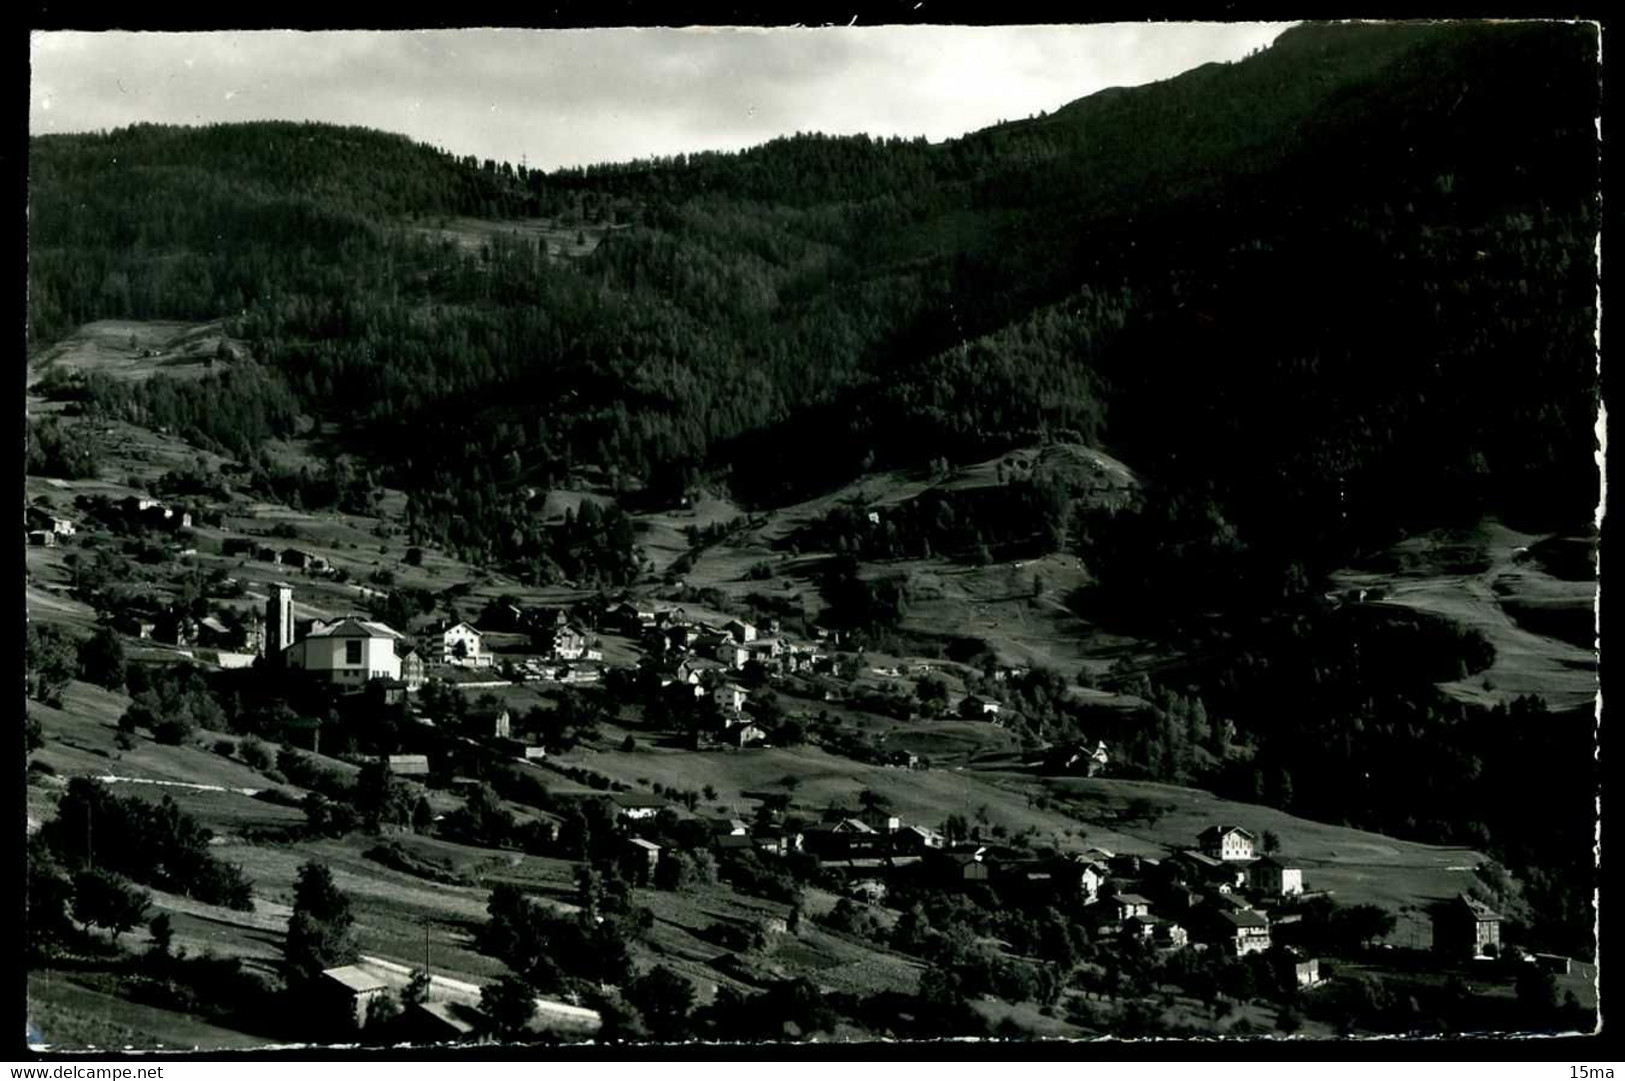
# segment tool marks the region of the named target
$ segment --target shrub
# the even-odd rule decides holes
[[[213,744],[212,749],[215,754],[229,758],[235,755],[237,748],[235,742],[229,739],[219,739]]]
[[[265,744],[257,738],[250,736],[242,741],[239,745],[239,750],[243,761],[251,767],[257,770],[264,771],[271,767],[273,760],[271,753]]]
[[[171,717],[159,721],[153,728],[153,738],[159,743],[175,746],[183,744],[196,730],[190,719],[182,717]]]

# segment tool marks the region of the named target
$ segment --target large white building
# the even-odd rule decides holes
[[[460,622],[442,631],[443,648],[442,663],[471,667],[480,667],[490,664],[490,656],[482,651],[483,634],[467,622]]]
[[[382,623],[346,616],[331,624],[318,624],[304,637],[286,648],[282,654],[284,667],[325,675],[334,683],[347,684],[359,689],[372,679],[398,680],[401,676],[401,661],[396,649],[400,634]]]

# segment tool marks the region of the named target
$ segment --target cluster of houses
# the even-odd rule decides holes
[[[152,497],[131,495],[114,505],[104,500],[126,523],[171,532],[189,528],[194,524],[191,511],[169,505]],[[77,526],[75,522],[44,507],[32,505],[25,508],[25,532],[30,546],[53,547],[63,538],[77,535]]]
[[[522,680],[543,680],[567,683],[592,683],[601,679],[603,654],[594,635],[560,607],[524,607],[505,603],[487,612],[478,627],[466,621],[451,622],[431,632],[439,638],[439,664],[473,669],[491,667],[506,653]]]
[[[263,544],[250,537],[227,537],[221,543],[222,554],[229,556],[247,555],[261,562],[303,571],[310,574],[329,574],[333,569],[326,558],[295,547],[279,548]]]
[[[979,885],[1053,894],[1059,904],[1093,915],[1092,930],[1102,939],[1137,941],[1157,950],[1214,949],[1239,957],[1272,951],[1272,927],[1297,920],[1290,903],[1306,895],[1302,868],[1288,858],[1257,854],[1253,832],[1234,825],[1213,826],[1199,834],[1196,845],[1163,858],[1120,855],[1096,847],[1082,853],[1039,856],[1027,850],[978,842],[951,842],[939,831],[909,822],[885,807],[874,806],[855,812],[831,810],[817,824],[792,830],[777,820],[754,826],[740,818],[707,819],[715,850],[747,849],[777,856],[802,851],[817,857],[822,866],[846,873],[850,895],[866,901],[884,900],[890,876],[902,873],[947,889]],[[656,816],[669,802],[650,793],[628,792],[606,795],[630,827],[625,842],[628,858],[652,871],[663,857],[662,845],[636,835],[635,822]],[[1290,950],[1271,953],[1292,966],[1291,979],[1299,986],[1312,986],[1320,981],[1318,961]]]
[[[187,510],[170,506],[160,500],[147,496],[129,495],[118,505],[126,520],[170,531],[189,528],[193,525],[192,513]]]
[[[657,611],[624,601],[606,613],[610,625],[640,642],[646,655],[656,659],[673,673],[686,662],[702,670],[706,668],[739,672],[755,664],[769,675],[828,670],[832,660],[815,645],[793,641],[783,634],[776,618],[761,627],[737,618],[719,625],[692,619],[680,606]]]

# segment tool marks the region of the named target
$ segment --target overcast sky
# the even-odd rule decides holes
[[[37,33],[32,41],[31,132],[103,130],[143,121],[188,124],[261,119],[307,119],[397,131],[453,152],[547,168],[709,149],[737,149],[797,131],[945,137],[1054,108],[1100,89],[1160,80],[1208,61],[1238,59],[1273,40],[1286,24],[1235,23],[1000,27],[898,27],[799,29],[490,30],[399,32]]]

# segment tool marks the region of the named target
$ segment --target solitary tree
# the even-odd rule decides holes
[[[109,628],[102,627],[79,648],[79,666],[81,678],[110,690],[117,690],[124,685],[126,674],[126,658],[121,638]]]
[[[137,926],[143,919],[150,904],[150,894],[132,885],[120,876],[103,870],[89,869],[75,875],[73,908],[76,917],[83,923],[108,929],[116,941],[120,934]]]
[[[694,1001],[694,991],[691,982],[665,966],[661,965],[633,981],[626,990],[626,998],[641,1012],[651,1035],[659,1039],[678,1040],[688,1036],[690,1029],[690,1014]]]
[[[338,890],[328,866],[312,861],[300,866],[295,888],[295,903],[285,942],[285,957],[290,973],[299,979],[314,980],[323,970],[353,962],[358,955],[352,932],[354,920],[348,898]]]
[[[166,913],[161,913],[149,923],[149,932],[152,938],[151,953],[157,957],[166,957],[170,955],[173,942],[173,927],[171,917]]]
[[[504,1038],[516,1038],[526,1030],[536,1012],[535,991],[528,983],[516,976],[510,975],[497,982],[486,986],[481,991],[480,1006],[494,1034]]]

